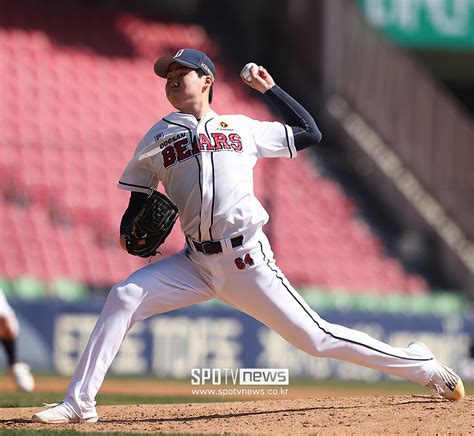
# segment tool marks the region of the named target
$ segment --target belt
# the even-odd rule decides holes
[[[201,243],[188,239],[188,244],[193,245],[198,252],[201,252],[206,255],[210,255],[217,254],[223,252],[222,245],[220,241],[205,241]],[[243,236],[241,235],[230,239],[231,245],[234,249],[235,248],[243,244]]]

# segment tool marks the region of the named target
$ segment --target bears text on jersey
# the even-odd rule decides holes
[[[199,134],[199,142],[196,136],[193,139],[192,144],[190,144],[189,139],[184,133],[175,135],[171,138],[176,140],[162,150],[163,166],[167,168],[192,157],[203,151],[220,151],[225,150],[237,152],[242,152],[242,141],[240,135],[236,133],[227,134],[225,133],[218,132],[211,133],[212,141],[208,136],[203,133]],[[168,139],[165,143],[169,143]]]

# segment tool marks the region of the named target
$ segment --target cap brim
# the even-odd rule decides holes
[[[168,71],[170,65],[175,62],[193,69],[199,69],[199,67],[189,62],[184,61],[177,59],[173,57],[161,57],[154,63],[154,73],[163,78],[166,78]]]

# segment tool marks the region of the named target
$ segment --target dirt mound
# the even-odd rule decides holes
[[[46,425],[47,428],[57,430],[70,428],[80,431],[115,432],[146,432],[155,433],[162,432],[238,434],[306,434],[343,433],[360,434],[377,433],[381,434],[436,433],[448,433],[465,434],[474,432],[474,397],[468,395],[463,402],[455,403],[427,396],[410,396],[326,398],[289,400],[275,400],[215,403],[204,403],[161,405],[101,406],[97,409],[102,420],[94,424]],[[46,427],[44,425],[30,422],[30,416],[39,409],[27,408],[0,408],[0,428],[36,430]]]

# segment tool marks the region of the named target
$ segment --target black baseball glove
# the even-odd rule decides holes
[[[178,216],[178,210],[174,202],[165,195],[153,189],[146,201],[143,207],[135,219],[130,229],[125,236],[126,246],[128,253],[145,258],[155,255],[159,246],[163,243],[172,230]]]

